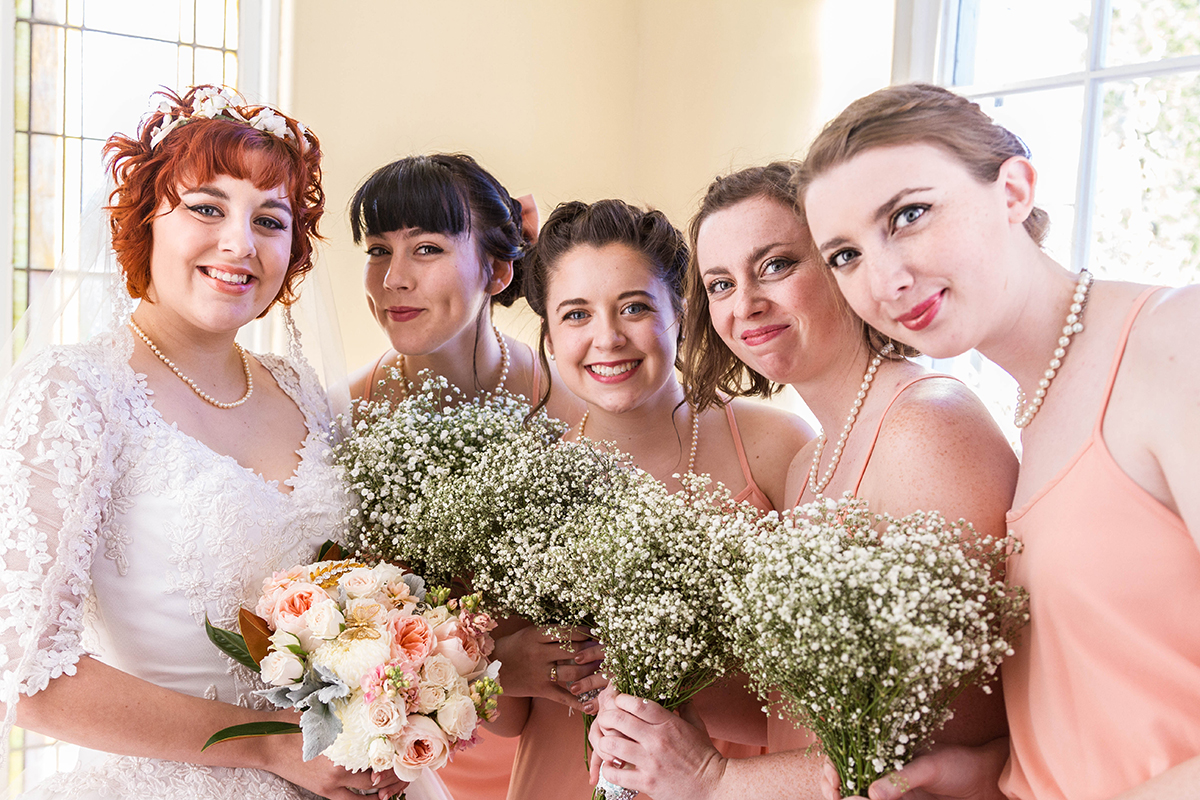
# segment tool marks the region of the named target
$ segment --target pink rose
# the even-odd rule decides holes
[[[433,650],[435,642],[434,632],[428,621],[420,616],[403,614],[392,612],[385,627],[391,638],[391,658],[414,667],[419,667]]]
[[[269,621],[273,620],[280,595],[292,584],[306,576],[305,567],[295,566],[284,572],[275,572],[269,577],[264,579],[260,597],[256,605],[255,611],[256,615]]]
[[[281,629],[297,635],[307,631],[304,616],[308,610],[316,604],[330,599],[328,593],[320,587],[311,583],[296,581],[287,586],[279,593],[275,605],[267,619],[273,628],[277,630]]]
[[[446,735],[431,718],[423,716],[413,716],[408,718],[408,724],[400,734],[391,738],[397,754],[393,766],[394,771],[400,780],[412,782],[419,778],[423,769],[437,770],[444,766],[448,760],[450,747]]]
[[[441,655],[448,659],[460,675],[470,680],[477,676],[486,666],[485,661],[480,649],[473,637],[462,638],[456,635],[438,641],[432,652],[435,655]]]

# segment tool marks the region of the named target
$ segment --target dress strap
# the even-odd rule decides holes
[[[383,362],[393,350],[387,349],[380,356],[372,367],[369,378],[365,398],[369,403],[373,397],[373,393],[377,385],[377,374],[379,369]]]
[[[925,380],[936,378],[949,378],[957,380],[951,376],[938,373],[930,373],[918,376],[902,384],[895,392],[880,418],[858,475],[854,483],[853,495],[857,497],[863,479],[879,437],[885,420],[890,409],[899,398],[902,393],[915,384]]]
[[[1102,427],[1111,395],[1133,325],[1137,317],[1147,301],[1153,294],[1163,287],[1159,286],[1152,286],[1143,291],[1135,300],[1124,323],[1120,334],[1104,391],[1100,408],[1093,430],[1093,436],[1098,440],[1102,439]]]
[[[736,453],[745,479],[749,487],[755,487],[755,483],[751,472],[740,433],[732,407],[732,402],[725,402],[724,408],[735,446]]]

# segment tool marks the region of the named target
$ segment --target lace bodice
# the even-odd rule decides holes
[[[204,617],[221,627],[235,627],[238,607],[253,604],[263,579],[275,570],[312,560],[321,541],[340,538],[347,498],[329,458],[330,415],[324,393],[307,364],[271,355],[258,357],[303,413],[309,431],[288,493],[163,421],[141,377],[133,373],[115,340],[101,338],[85,344],[46,349],[11,376],[0,395],[0,522],[0,692],[9,712],[2,734],[6,740],[18,694],[34,694],[58,676],[72,673],[85,652],[117,668],[176,691],[242,705],[260,705],[250,692],[261,685],[249,671],[226,657],[206,640]],[[118,770],[74,774],[56,791],[75,797],[87,789],[145,796],[225,797],[202,786],[225,783],[219,770],[140,759],[112,760],[128,762]],[[269,774],[240,770],[237,797],[296,797],[294,788]]]

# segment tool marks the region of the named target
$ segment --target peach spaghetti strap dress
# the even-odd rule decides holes
[[[1129,334],[1138,313],[1155,288],[1138,298],[1125,323],[1108,378],[1101,409],[1088,440],[1068,465],[1022,508],[1008,513],[1009,529],[1024,543],[1024,550],[1009,559],[1008,578],[1031,593],[1031,620],[1002,674],[1011,738],[1011,757],[1000,784],[1006,795],[1023,800],[1098,800],[1116,795],[1200,753],[1200,550],[1181,519],[1131,480],[1114,461],[1101,434],[1104,416]]]

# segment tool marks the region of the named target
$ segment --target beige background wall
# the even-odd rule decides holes
[[[355,187],[372,169],[403,155],[441,150],[470,152],[516,195],[535,192],[544,218],[559,201],[617,197],[661,208],[683,228],[706,184],[717,174],[770,159],[799,155],[821,123],[855,97],[888,83],[892,35],[892,0],[349,0],[345,2],[294,0],[294,53],[289,107],[319,134],[326,152],[327,223],[324,263],[333,276],[348,365],[353,368],[378,355],[387,344],[366,312],[360,283],[363,255],[351,242],[344,209]],[[498,320],[511,333],[528,336],[535,330],[527,317],[506,315]]]

